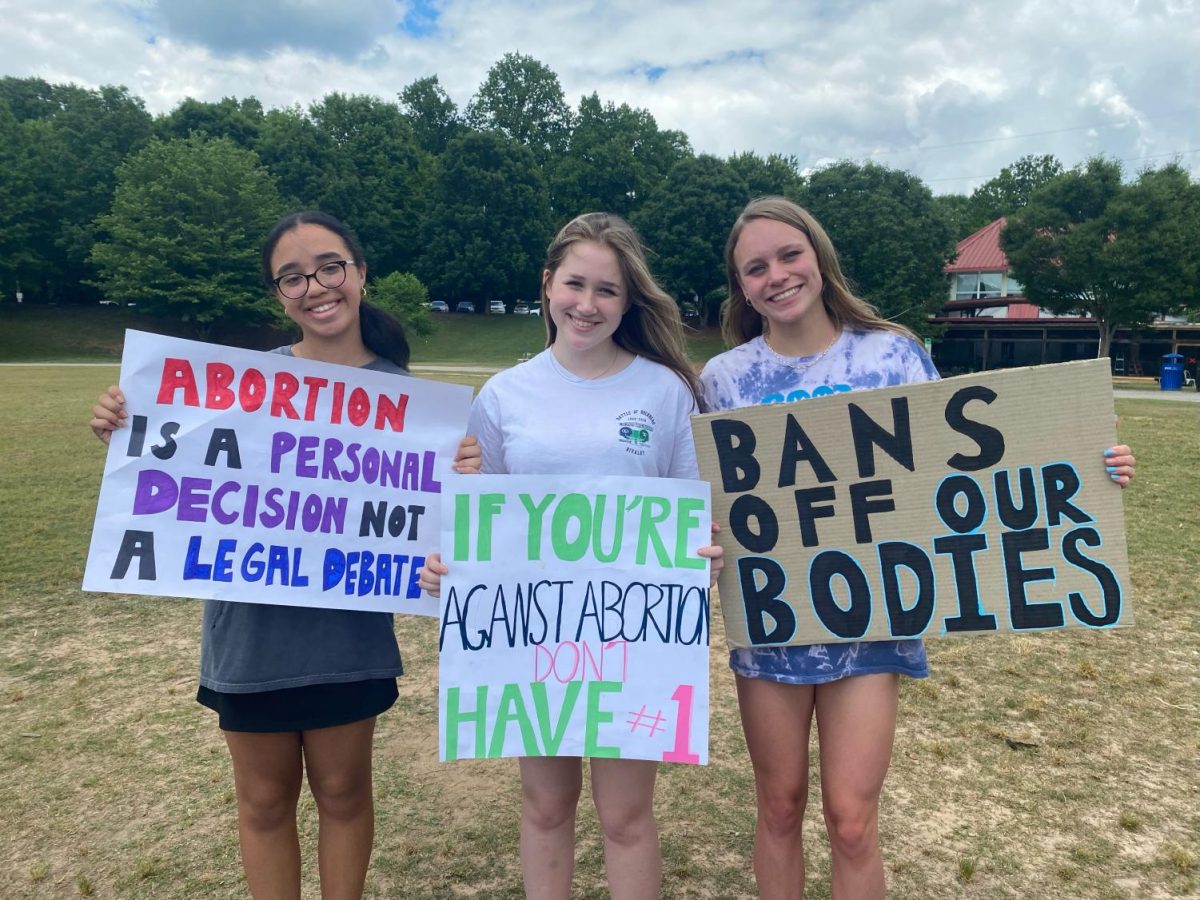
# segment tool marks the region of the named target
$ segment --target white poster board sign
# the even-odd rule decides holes
[[[625,758],[700,764],[707,763],[708,723],[709,563],[696,552],[710,543],[710,491],[707,482],[662,478],[497,475],[457,479],[443,497],[442,553],[450,574],[443,579],[440,639],[440,756],[442,760],[511,756],[575,756]]]
[[[438,544],[441,492],[458,476],[451,468],[456,447],[464,434],[471,388],[132,331],[126,332],[120,379],[129,425],[114,432],[108,452],[83,586],[87,590],[304,606],[438,615],[438,602],[420,593],[415,572]]]

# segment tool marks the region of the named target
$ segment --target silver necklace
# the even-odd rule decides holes
[[[827,354],[837,342],[841,332],[836,332],[830,343],[818,353],[802,363],[798,363],[793,358],[785,357],[774,349],[771,345],[765,333],[763,336],[764,344],[778,363],[792,369],[797,372],[804,372],[811,368]]]
[[[597,374],[588,376],[577,375],[555,357],[556,362],[563,371],[580,380],[592,381],[601,379],[607,375],[613,368],[620,357],[620,347],[614,344],[614,354],[612,359],[606,367]]]

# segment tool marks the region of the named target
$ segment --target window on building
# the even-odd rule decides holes
[[[1001,296],[1004,273],[999,272],[989,273],[961,273],[956,276],[955,291],[955,299],[961,300],[976,299]]]

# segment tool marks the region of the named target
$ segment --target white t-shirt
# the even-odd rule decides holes
[[[692,394],[681,378],[667,367],[638,356],[622,371],[602,379],[582,379],[564,369],[548,348],[533,359],[492,376],[477,395],[470,413],[468,433],[477,435],[482,451],[482,472],[508,474],[553,474],[640,475],[656,477],[698,478],[698,466],[688,418],[697,411]]]

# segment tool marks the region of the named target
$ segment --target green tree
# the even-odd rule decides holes
[[[1065,169],[1053,155],[1027,155],[1001,170],[1000,174],[986,182],[974,191],[971,196],[975,225],[972,230],[976,230],[1003,216],[1012,215],[1027,205],[1034,191],[1061,175]]]
[[[381,278],[372,279],[369,289],[369,299],[372,304],[390,313],[400,321],[408,335],[429,335],[436,329],[428,308],[428,292],[418,278],[410,273],[393,272]]]
[[[683,160],[672,168],[664,182],[634,218],[652,254],[651,262],[654,272],[681,303],[691,303],[693,295],[707,307],[702,313],[709,322],[715,321],[718,311],[716,290],[725,284],[724,244],[731,226],[749,198],[748,186],[725,162],[713,156],[703,155]]]
[[[202,134],[212,138],[228,137],[240,146],[251,150],[255,147],[264,118],[264,112],[261,104],[254,96],[239,100],[226,96],[217,102],[204,102],[189,98],[185,99],[170,112],[156,121],[157,134],[164,139],[185,138],[193,134]]]
[[[264,322],[274,317],[275,305],[260,282],[258,254],[261,241],[282,212],[276,186],[253,152],[237,147],[228,137],[210,140],[195,136],[182,141],[154,141],[119,167],[111,212],[97,222],[104,236],[93,247],[92,258],[99,272],[98,283],[106,296],[120,303],[135,302],[143,312],[196,324],[204,334],[213,327]]]
[[[944,267],[955,253],[955,241],[950,225],[935,206],[931,192],[916,176],[873,163],[840,162],[811,174],[801,194],[801,203],[817,217],[835,244],[843,269],[860,295],[874,304],[885,317],[921,332],[928,329],[928,316],[939,309],[947,294]]]
[[[318,143],[328,151],[320,161],[324,176],[316,186],[315,205],[347,222],[359,235],[372,266],[379,272],[408,271],[418,251],[419,224],[425,214],[431,159],[417,144],[410,125],[398,106],[373,97],[333,94],[310,107],[309,114],[319,134]]]
[[[602,103],[596,93],[581,98],[568,150],[551,161],[551,185],[556,218],[565,221],[583,212],[592,211],[613,212],[628,218],[663,180],[672,165],[692,155],[685,135],[674,131],[660,131],[652,115],[645,110],[632,108],[625,104]]]
[[[439,83],[438,77],[434,75],[416,80],[404,88],[399,95],[402,108],[410,123],[417,143],[426,151],[435,155],[443,153],[447,145],[464,127],[456,105]]]
[[[558,76],[548,67],[529,56],[509,52],[490,68],[484,82],[468,105],[466,112],[466,123],[477,130],[495,130],[528,147],[541,165],[565,150],[572,126],[571,109],[565,100]]]
[[[980,221],[980,215],[969,196],[961,194],[945,194],[933,196],[933,207],[948,225],[955,240],[959,242],[993,220]]]
[[[799,173],[797,157],[771,153],[765,159],[750,151],[731,156],[728,160],[728,164],[732,170],[746,182],[751,197],[771,195],[795,197],[801,188],[803,180]]]
[[[415,272],[436,296],[475,301],[477,314],[485,312],[485,301],[496,299],[511,301],[528,296],[538,288],[545,249],[551,236],[552,224],[545,182],[529,149],[497,132],[467,132],[452,141],[441,158],[439,171],[433,182],[431,212],[424,224],[423,246]]]
[[[293,209],[310,208],[323,208],[327,197],[335,195],[353,181],[353,173],[348,171],[349,165],[339,158],[332,138],[320,130],[306,112],[297,106],[269,110],[264,117],[255,146],[258,157],[276,179],[280,194],[287,206]]]
[[[33,262],[34,271],[21,282],[27,297],[35,301],[84,302],[96,296],[86,285],[95,272],[86,261],[94,239],[93,220],[109,208],[115,183],[115,168],[127,155],[145,145],[151,135],[152,121],[141,101],[122,87],[105,86],[93,91],[73,85],[49,85],[38,79],[1,79],[0,95],[14,99],[25,118],[17,117],[25,171],[13,177],[33,194],[21,202],[25,250],[22,257]]]
[[[1199,268],[1196,234],[1200,232],[1200,190],[1178,164],[1143,172],[1133,184],[1123,185],[1120,162],[1095,158],[1035,190],[1027,206],[1009,219],[1000,239],[1012,270],[1030,300],[1055,313],[1091,314],[1099,325],[1098,357],[1108,356],[1114,332],[1121,326],[1135,328],[1150,323],[1158,314],[1175,312],[1194,302]]]
[[[24,277],[26,286],[32,281],[39,262],[39,256],[35,251],[31,225],[37,215],[38,193],[34,176],[36,169],[25,123],[18,122],[6,101],[0,99],[0,302],[12,300]]]

